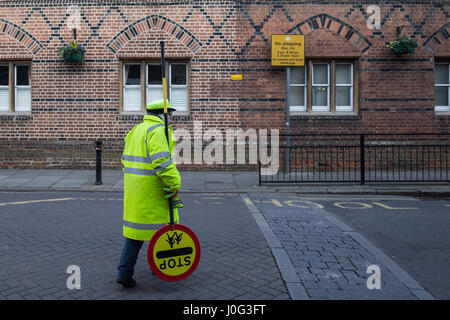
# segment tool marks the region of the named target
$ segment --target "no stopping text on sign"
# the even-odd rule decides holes
[[[304,66],[304,35],[272,35],[271,48],[271,62],[272,66],[283,66],[287,67],[292,66]]]

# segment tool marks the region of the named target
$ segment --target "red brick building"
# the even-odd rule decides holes
[[[202,121],[203,128],[279,128],[281,133],[285,130],[286,94],[286,72],[284,68],[271,66],[271,34],[303,34],[305,38],[305,67],[292,68],[290,82],[291,132],[308,133],[324,133],[449,132],[450,118],[450,1],[370,1],[379,11],[357,1],[242,1],[92,0],[65,1],[49,0],[9,1],[0,1],[0,167],[46,167],[86,168],[95,166],[94,140],[104,140],[104,166],[118,167],[125,134],[142,119],[146,103],[161,96],[159,41],[165,40],[170,102],[180,110],[172,119],[177,128],[193,129],[194,121]],[[87,51],[83,63],[66,63],[57,55],[58,49],[75,37]],[[386,46],[401,30],[419,43],[413,55],[395,55]],[[231,74],[242,74],[242,80],[231,80]],[[368,22],[380,24],[374,28],[368,26]]]

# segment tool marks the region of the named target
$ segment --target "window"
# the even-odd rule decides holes
[[[306,65],[301,67],[290,67],[290,112],[306,112],[310,113],[323,112],[331,112],[337,114],[340,112],[356,112],[357,98],[355,87],[355,67],[356,62],[346,61],[333,60],[329,61],[307,61]]]
[[[141,103],[141,85],[140,64],[124,64],[124,77],[123,84],[124,82],[123,95],[123,101],[124,111],[138,112],[142,110]]]
[[[0,63],[0,112],[31,112],[31,89],[30,68],[30,64],[8,62],[10,63]]]
[[[329,88],[330,84],[329,79],[329,64],[325,63],[313,63],[312,66],[312,111],[329,111],[329,95],[330,91]]]
[[[161,73],[161,63],[156,61],[132,61],[128,62],[122,62],[121,73],[122,84],[121,101],[121,110],[125,112],[144,112],[147,104],[153,101],[158,100],[163,98],[163,89]],[[166,62],[167,93],[171,106],[177,109],[177,112],[187,112],[189,99],[188,88],[189,83],[188,72],[188,62],[172,61]]]
[[[162,77],[161,64],[152,64],[147,64],[147,104],[153,101],[163,99],[163,92]],[[168,100],[171,101],[171,99]]]
[[[30,65],[16,65],[15,68],[15,111],[24,112],[31,111],[31,91],[30,76],[29,78],[30,72]]]
[[[450,111],[450,63],[437,63],[435,66],[435,111]]]
[[[187,111],[188,96],[187,91],[188,91],[187,84],[187,66],[188,65],[184,64],[175,63],[170,65],[170,99],[171,106],[180,111]]]
[[[290,75],[290,110],[293,111],[306,112],[306,69],[303,65],[302,67],[297,67],[291,68]]]
[[[9,84],[9,66],[7,65],[0,65],[0,112],[5,112],[10,111]]]
[[[336,111],[353,111],[353,64],[349,63],[336,63],[335,68],[335,93]]]

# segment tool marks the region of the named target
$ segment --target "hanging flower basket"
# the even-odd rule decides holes
[[[391,51],[398,55],[401,54],[413,54],[418,46],[417,42],[416,40],[411,38],[406,34],[401,34],[403,35],[399,36],[392,41],[390,43],[387,47],[391,49]]]
[[[71,41],[67,46],[67,44],[62,47],[58,49],[58,55],[66,62],[80,62],[84,59],[85,53],[85,49],[75,41]]]

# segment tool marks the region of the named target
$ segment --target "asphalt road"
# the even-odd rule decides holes
[[[316,207],[327,211],[368,239],[407,272],[437,299],[450,299],[450,200],[442,199],[418,199],[411,197],[334,195],[300,196],[285,197],[278,195],[265,197],[262,202],[276,210],[295,207],[301,208]]]
[[[122,229],[122,193],[12,192],[0,192],[0,215],[2,227],[0,231],[0,299],[260,299],[291,299],[288,290],[269,246],[240,195],[228,194],[183,194],[185,206],[181,213],[181,223],[191,227],[197,234],[202,246],[202,258],[196,271],[188,279],[170,284],[151,275],[144,251],[140,255],[135,274],[138,286],[131,290],[125,290],[115,283],[116,269],[123,243]],[[292,244],[284,233],[282,221],[298,229],[296,217],[307,217],[306,229],[321,231],[325,220],[314,221],[315,207],[336,217],[367,238],[407,272],[437,299],[450,299],[450,219],[450,200],[423,200],[409,197],[314,195],[303,196],[274,194],[250,196],[251,200],[260,208],[289,255],[303,284],[312,298],[364,298],[360,295],[352,296],[354,284],[338,282],[331,287],[329,280],[309,272],[326,270],[320,261],[311,255],[315,250],[314,245],[323,245],[322,236],[310,234],[309,257],[316,269],[306,264],[306,260]],[[81,268],[81,290],[71,290],[66,287],[68,277],[67,268],[75,264]],[[360,289],[367,293],[365,286],[366,270],[356,270]],[[365,252],[359,248],[340,252],[351,255]],[[386,281],[396,287],[398,282],[390,276]],[[323,239],[334,240],[332,234],[324,234]],[[379,298],[383,298],[389,292],[381,290]],[[333,225],[322,230],[338,231]],[[393,290],[392,297],[404,297]],[[354,242],[347,242],[344,246],[356,246]],[[319,281],[313,283],[311,276],[318,277]],[[292,228],[292,235],[300,234]],[[338,235],[346,243],[344,235]],[[344,295],[334,297],[331,293]]]
[[[394,200],[390,199],[363,198],[351,203],[340,203],[341,207],[334,204],[338,201],[322,201],[328,211],[341,219],[370,240],[404,269],[435,297],[439,299],[450,299],[450,200],[423,200],[411,198],[405,198]],[[359,209],[348,209],[352,206]]]

